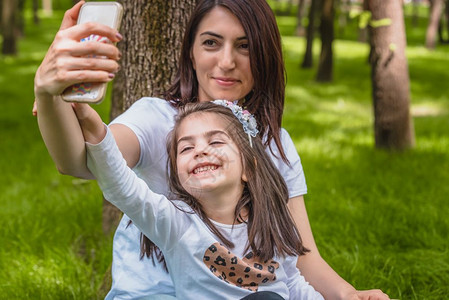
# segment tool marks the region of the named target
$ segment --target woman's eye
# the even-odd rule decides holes
[[[217,43],[213,40],[207,39],[209,40],[205,40],[203,43],[203,45],[208,46],[215,46],[216,44]]]
[[[247,50],[249,49],[249,44],[245,43],[246,44],[242,44],[241,43],[240,48]]]

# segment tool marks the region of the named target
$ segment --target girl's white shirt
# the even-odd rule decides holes
[[[170,197],[168,189],[168,180],[166,176],[167,162],[166,142],[168,134],[173,127],[177,110],[165,100],[157,98],[142,98],[134,103],[128,110],[111,122],[111,124],[122,124],[131,129],[137,136],[140,146],[140,158],[133,170],[137,175],[145,181],[152,191]],[[116,231],[113,242],[112,287],[105,299],[134,299],[156,294],[166,294],[175,296],[173,284],[170,277],[160,264],[146,257],[140,260],[140,231],[135,225],[129,223],[129,218],[125,213]],[[281,142],[290,165],[286,164],[279,156],[279,152],[274,142],[271,143],[274,154],[267,150],[274,163],[278,168],[288,187],[290,198],[306,194],[307,188],[301,162],[294,144],[286,130],[281,129]]]
[[[106,199],[115,205],[132,219],[134,224],[147,236],[157,244],[164,254],[171,277],[174,283],[176,296],[180,299],[240,299],[252,293],[252,291],[227,282],[219,274],[214,274],[210,271],[211,266],[206,261],[211,246],[216,245],[221,242],[207,227],[203,221],[183,201],[169,201],[165,196],[152,192],[147,184],[128,168],[111,133],[108,129],[105,139],[97,145],[87,144],[88,156],[88,167],[96,177]],[[273,257],[279,266],[275,271],[275,279],[258,283],[258,291],[274,291],[285,299],[323,299],[321,295],[310,286],[296,268],[297,256],[291,257]],[[216,223],[237,247],[229,250],[242,261],[246,254],[244,250],[248,240],[246,224],[232,226]],[[231,265],[229,260],[228,265],[223,273],[228,275]]]

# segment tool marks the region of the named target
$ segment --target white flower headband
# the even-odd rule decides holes
[[[233,102],[225,100],[214,100],[213,103],[229,108],[241,123],[243,126],[244,132],[248,134],[250,145],[252,148],[252,137],[256,137],[258,133],[257,124],[255,117],[248,111],[243,109],[238,105],[238,101]]]

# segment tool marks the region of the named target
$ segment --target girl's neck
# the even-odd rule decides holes
[[[197,201],[200,202],[207,217],[212,220],[219,223],[231,225],[241,223],[241,219],[235,220],[235,212],[236,206],[238,202],[241,198],[241,193],[234,195],[227,193],[224,195],[206,195]],[[244,208],[240,214],[242,219],[246,221],[247,213],[247,208]]]

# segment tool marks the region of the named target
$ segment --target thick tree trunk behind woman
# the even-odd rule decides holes
[[[135,0],[133,1],[121,1],[124,8],[124,15],[120,31],[125,38],[117,45],[122,54],[120,62],[121,68],[114,81],[111,110],[110,115],[111,120],[123,112],[142,96],[154,96],[165,90],[171,81],[176,71],[184,29],[196,3],[196,0]],[[117,209],[105,200],[103,206],[103,231],[109,232],[116,227],[121,215]]]
[[[110,116],[111,120],[123,112],[141,97],[155,95],[167,88],[176,71],[184,29],[196,3],[196,0],[134,0],[132,1],[120,1],[124,8],[124,14],[120,32],[125,38],[117,45],[123,55],[120,61],[121,68],[114,81]],[[109,233],[116,228],[121,216],[121,212],[107,201],[103,199],[103,229],[105,233]],[[109,268],[98,291],[97,298],[103,298],[110,289],[112,280],[110,268]]]
[[[402,4],[402,0],[367,0],[365,4],[371,12],[373,24],[370,28],[371,46],[372,81],[375,124],[375,143],[378,148],[397,149],[401,150],[414,146],[414,137],[413,126],[410,114],[410,90],[408,67],[405,52],[406,43]],[[390,25],[378,23],[378,25],[373,25],[380,20],[391,21]]]

